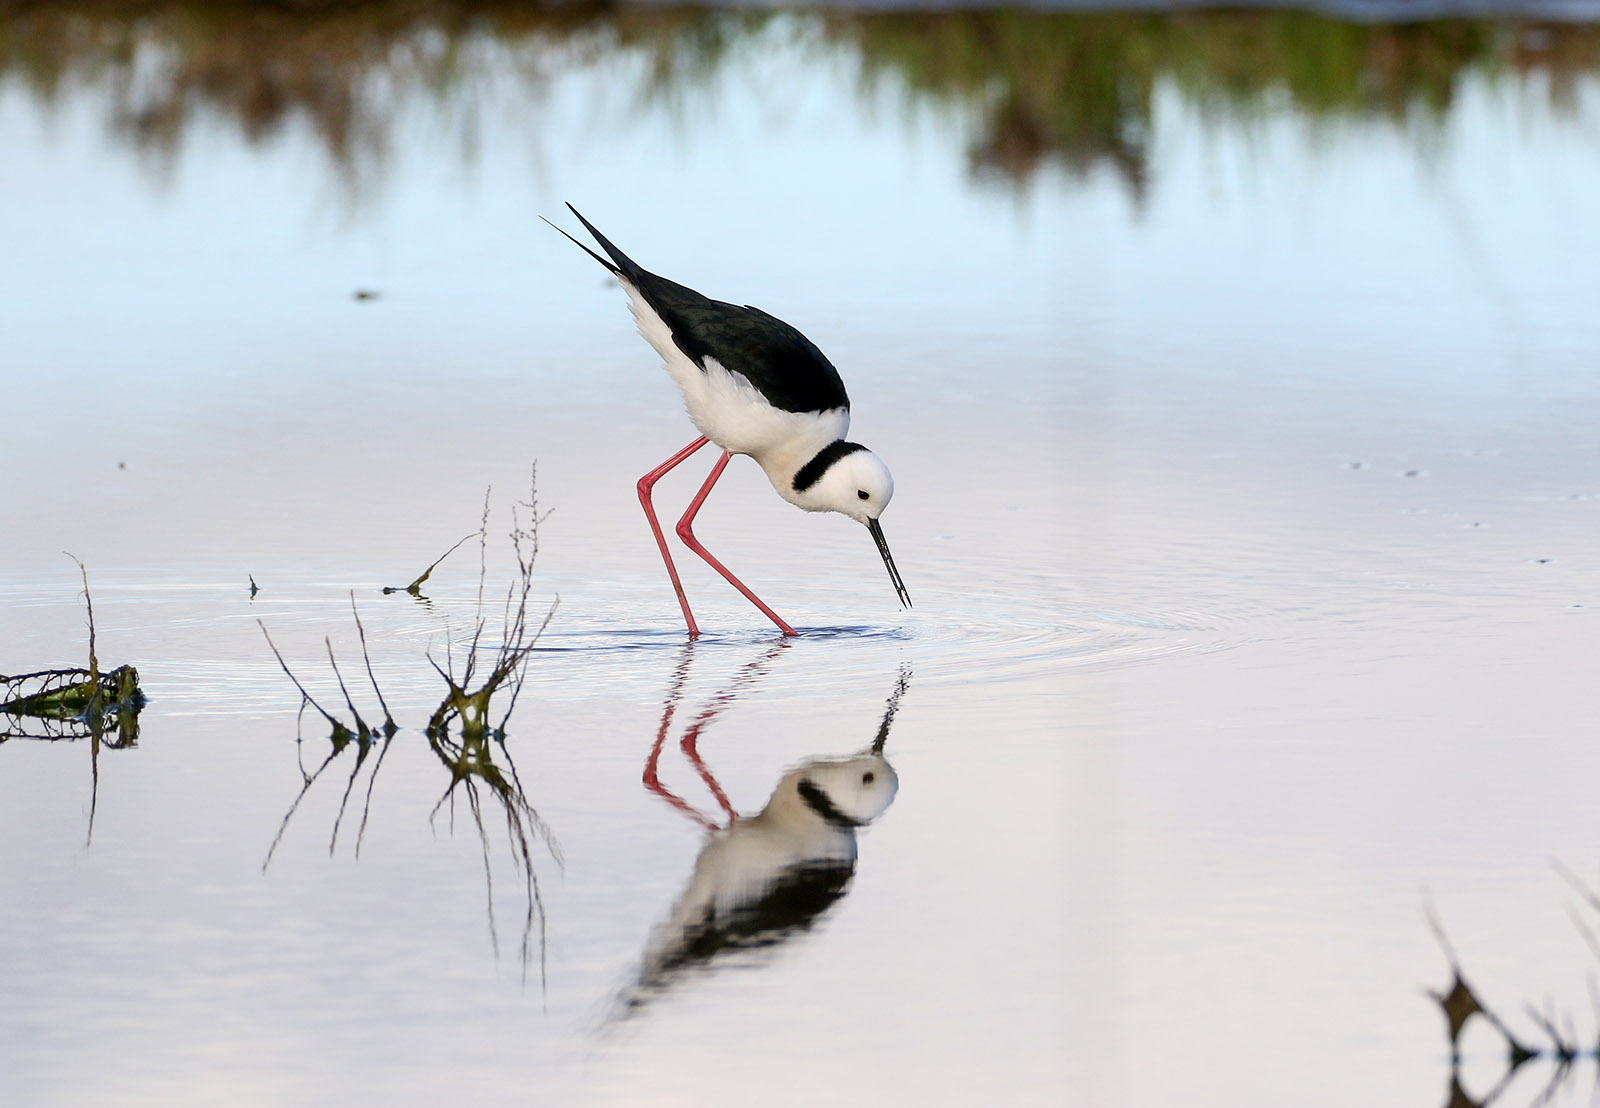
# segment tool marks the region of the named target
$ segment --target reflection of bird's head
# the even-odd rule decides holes
[[[898,787],[898,778],[892,766],[879,754],[867,754],[843,760],[820,759],[807,762],[789,771],[780,782],[767,806],[758,818],[786,821],[820,821],[836,829],[848,830],[865,825],[882,814],[893,801]]]
[[[895,797],[899,778],[882,754],[868,753],[849,758],[808,760],[785,772],[759,815],[735,819],[728,827],[713,833],[697,858],[693,875],[667,920],[655,930],[645,956],[638,987],[628,998],[629,1009],[637,1009],[649,992],[660,991],[683,967],[708,963],[724,950],[767,946],[807,927],[845,893],[855,870],[858,829],[884,813]]]

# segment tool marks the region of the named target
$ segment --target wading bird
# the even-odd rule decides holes
[[[878,519],[893,496],[893,478],[884,463],[862,445],[844,440],[850,418],[848,394],[836,369],[812,342],[793,327],[759,309],[717,301],[641,268],[613,245],[569,203],[568,207],[606,253],[609,261],[559,227],[555,228],[613,273],[628,296],[640,333],[664,360],[666,369],[683,393],[688,414],[701,436],[638,480],[639,497],[664,560],[692,639],[700,634],[651,502],[652,488],[659,479],[711,441],[724,451],[676,526],[679,538],[788,635],[797,633],[722,564],[693,536],[693,520],[734,453],[748,455],[760,464],[779,495],[806,511],[837,511],[867,526],[902,603],[910,607],[909,595],[892,558]]]
[[[636,1012],[687,973],[713,969],[727,954],[774,946],[810,929],[848,891],[856,871],[859,830],[883,815],[897,795],[898,776],[883,754],[890,729],[910,682],[910,672],[902,668],[871,746],[850,757],[812,757],[789,769],[779,780],[764,808],[754,816],[740,816],[698,752],[698,740],[720,715],[787,645],[780,640],[766,655],[750,664],[689,723],[681,738],[681,750],[726,815],[725,823],[697,810],[662,784],[657,767],[687,679],[692,646],[686,646],[644,770],[644,786],[709,831],[688,883],[665,920],[652,931],[636,983],[622,994],[619,1017]]]

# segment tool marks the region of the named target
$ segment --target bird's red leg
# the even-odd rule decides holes
[[[665,474],[691,456],[710,440],[702,436],[639,479],[637,486],[639,498],[663,558],[682,610],[691,639],[698,637],[699,632],[652,504],[651,495],[654,484]]]
[[[785,636],[795,636],[796,632],[700,544],[693,534],[692,523],[698,511],[729,462],[731,455],[726,449],[675,528],[683,542],[726,579],[764,614],[777,625]]]

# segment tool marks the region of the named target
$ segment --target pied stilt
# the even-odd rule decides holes
[[[806,511],[838,511],[868,527],[903,605],[910,606],[909,595],[891,556],[878,519],[893,496],[893,478],[884,463],[864,446],[844,440],[850,420],[849,399],[837,370],[811,341],[790,325],[756,308],[720,302],[640,268],[569,204],[569,208],[609,257],[609,261],[559,227],[555,228],[612,272],[627,293],[640,333],[660,355],[683,394],[688,414],[701,436],[638,480],[639,496],[675,589],[691,638],[700,634],[653,507],[651,493],[655,482],[711,441],[724,451],[675,528],[681,539],[789,636],[796,632],[712,555],[692,534],[693,519],[734,454],[746,454],[760,464],[779,495]]]

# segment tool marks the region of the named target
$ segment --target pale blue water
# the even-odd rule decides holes
[[[1483,989],[1509,1013],[1547,997],[1586,1020],[1585,957],[1549,859],[1594,872],[1594,615],[1600,604],[1600,228],[1590,198],[1600,167],[1593,74],[1553,101],[1545,79],[1469,72],[1436,122],[1311,116],[1284,95],[1233,114],[1156,83],[1143,199],[1107,166],[1078,175],[1053,162],[1013,183],[970,172],[979,109],[860,83],[851,44],[800,18],[749,31],[704,77],[651,100],[640,53],[553,41],[540,53],[473,38],[459,84],[438,100],[397,79],[383,156],[343,178],[302,116],[250,143],[226,113],[201,106],[169,157],[125,138],[100,80],[75,78],[48,102],[13,80],[0,87],[0,383],[0,673],[78,663],[86,646],[75,554],[88,565],[102,662],[137,664],[149,696],[135,748],[100,750],[94,794],[88,740],[0,744],[0,1093],[16,1104],[1187,1104],[1437,1103],[1449,1074],[1441,1019],[1420,993],[1449,976],[1421,918],[1426,888]],[[738,461],[701,518],[702,538],[804,634],[787,647],[709,572],[680,562],[707,636],[689,653],[632,482],[692,436],[669,383],[596,266],[541,223],[569,199],[644,264],[714,295],[761,305],[806,330],[843,370],[855,405],[854,432],[894,467],[898,496],[883,522],[917,607],[901,612],[870,542],[852,523],[797,514]],[[901,792],[862,839],[854,884],[815,928],[687,978],[627,1022],[609,1019],[696,860],[703,833],[640,781],[667,707],[662,783],[705,813],[717,807],[677,743],[687,722],[721,702],[697,749],[738,810],[755,812],[789,764],[868,746],[900,672],[911,680],[887,747]],[[495,599],[511,574],[502,534],[536,460],[543,522],[534,601],[560,600],[508,729],[507,752],[560,857],[534,841],[545,959],[519,954],[526,892],[495,801],[485,795],[492,894],[464,792],[433,814],[451,779],[420,731],[443,692],[429,663],[474,615],[478,556],[469,543],[433,573],[427,604],[378,590],[404,584],[478,522],[492,485],[488,584]],[[311,786],[263,868],[286,812],[332,748],[267,649],[258,620],[320,700],[337,706],[325,636],[365,713],[352,589],[399,732],[377,772],[346,747]],[[659,486],[663,503],[685,502],[709,460]]]

